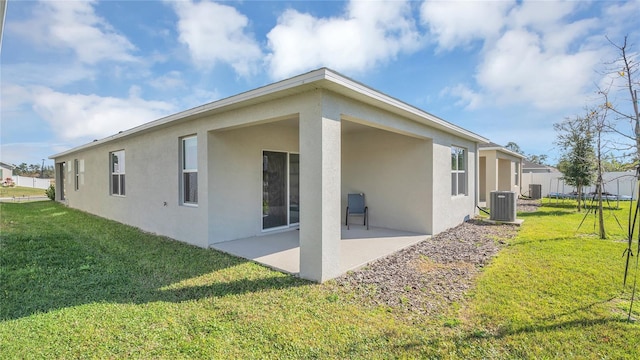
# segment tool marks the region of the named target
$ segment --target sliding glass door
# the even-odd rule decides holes
[[[263,151],[263,197],[262,201],[263,219],[263,229],[269,229],[288,226],[299,222],[299,154],[289,154],[285,152]]]
[[[295,224],[299,223],[299,158],[299,154],[289,154],[289,224]]]

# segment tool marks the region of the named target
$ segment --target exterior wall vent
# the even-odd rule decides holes
[[[529,196],[533,199],[537,200],[542,198],[542,191],[541,184],[530,184],[529,187]]]
[[[516,218],[516,193],[507,191],[492,191],[490,194],[490,202],[491,206],[490,213],[490,220],[501,221],[514,222]]]

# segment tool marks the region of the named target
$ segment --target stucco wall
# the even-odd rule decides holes
[[[142,136],[117,141],[93,148],[62,158],[56,159],[56,163],[67,162],[67,168],[65,176],[65,201],[69,206],[137,227],[147,231],[164,235],[199,246],[207,246],[206,218],[207,204],[199,193],[200,200],[197,207],[179,205],[179,157],[180,137],[194,133],[194,129],[183,126],[178,126]],[[124,150],[126,167],[125,174],[126,187],[125,196],[114,196],[110,194],[110,173],[109,152]],[[84,160],[84,181],[80,183],[79,190],[74,190],[74,159]],[[198,152],[198,183],[206,183],[206,164],[203,154]],[[198,137],[199,146],[206,146],[206,138],[201,133]]]
[[[513,162],[507,159],[499,158],[498,161],[498,185],[497,190],[502,191],[514,191],[514,175],[515,167],[513,166]]]
[[[12,169],[11,168],[7,168],[0,166],[0,181],[4,181],[7,178],[11,178],[13,175]]]
[[[520,168],[519,174],[521,175],[521,159],[515,156],[495,150],[482,150],[480,156],[480,162],[481,166],[480,171],[480,201],[486,201],[487,206],[490,207],[490,192],[495,191],[513,191],[519,194],[522,179],[518,179],[518,184],[516,184],[516,175],[515,177],[516,168]]]
[[[487,199],[487,157],[483,156],[479,158],[479,194],[478,194],[480,202],[485,202]]]
[[[339,234],[339,227],[344,218],[347,192],[365,191],[370,208],[372,225],[434,234],[458,224],[475,213],[476,185],[476,151],[474,143],[400,116],[324,90],[315,90],[186,121],[179,121],[57,158],[55,163],[68,162],[65,178],[66,201],[70,206],[196,245],[205,247],[213,243],[261,234],[261,166],[263,150],[300,152],[301,163],[306,161],[298,135],[314,133],[313,125],[301,132],[299,114],[308,121],[328,117],[327,144],[306,148],[331,150],[326,157],[322,153],[313,160],[313,169],[323,169],[322,182],[306,189],[308,197],[323,184],[338,183],[333,195],[322,194],[322,208],[316,212],[306,212],[307,219],[324,218],[323,233]],[[198,207],[184,206],[179,203],[179,162],[180,136],[198,135]],[[467,195],[451,197],[451,145],[467,148]],[[123,149],[126,157],[126,197],[109,195],[109,152]],[[84,183],[77,192],[73,188],[73,162],[75,158],[85,160]],[[369,127],[368,132],[340,135],[340,121],[351,121]],[[301,193],[301,216],[305,216],[305,202]],[[313,182],[312,170],[306,176]],[[301,192],[305,184],[301,177]]]
[[[473,217],[477,212],[476,208],[477,176],[476,170],[477,166],[477,155],[476,144],[472,142],[464,140],[448,134],[440,133],[433,141],[433,235],[450,228],[456,226],[466,220]],[[451,145],[466,149],[467,153],[466,163],[467,165],[467,194],[454,196],[451,195]]]
[[[211,170],[209,189],[209,197],[210,211],[209,217],[210,227],[210,243],[214,243],[236,239],[260,235],[262,231],[262,150],[299,153],[298,136],[298,119],[294,119],[247,127],[226,131],[215,131],[209,133],[209,148],[208,153]]]
[[[342,147],[342,216],[344,220],[348,193],[364,193],[369,210],[370,226],[411,231],[419,233],[431,233],[431,200],[430,196],[431,178],[431,141],[405,136],[369,127],[367,130],[343,134]],[[351,220],[357,223],[361,219],[355,218]]]

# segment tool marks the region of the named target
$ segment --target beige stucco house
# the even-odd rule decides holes
[[[519,195],[520,193],[522,177],[522,164],[524,156],[497,144],[493,143],[485,143],[479,145],[479,199],[480,203],[490,208],[490,193],[493,191],[512,191]]]
[[[326,68],[322,68],[285,80],[175,114],[52,156],[56,165],[57,200],[76,208],[201,247],[213,247],[224,242],[299,229],[299,276],[316,281],[324,281],[339,275],[341,233],[344,222],[347,193],[366,193],[370,226],[422,234],[435,234],[462,222],[476,213],[477,193],[478,144],[488,142],[484,138]]]
[[[13,175],[13,170],[16,168],[13,165],[2,162],[0,162],[0,182],[4,182],[7,179],[11,179]]]
[[[556,168],[551,166],[539,164],[524,159],[522,163],[522,172],[525,173],[535,173],[533,174],[542,173],[559,173],[559,170]]]

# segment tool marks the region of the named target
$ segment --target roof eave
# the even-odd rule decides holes
[[[161,118],[98,140],[49,156],[49,160],[69,155],[79,151],[154,129],[203,116],[222,109],[254,100],[274,95],[298,87],[313,84],[319,88],[326,88],[329,83],[337,84],[348,90],[364,96],[371,99],[373,103],[380,103],[388,105],[400,114],[407,115],[414,120],[478,143],[489,143],[488,139],[444,120],[397,99],[389,96],[331,70],[326,68],[316,70],[274,83],[225,98]]]
[[[507,149],[503,147],[482,147],[478,150],[483,151],[498,151],[523,159],[526,157],[523,155]]]

